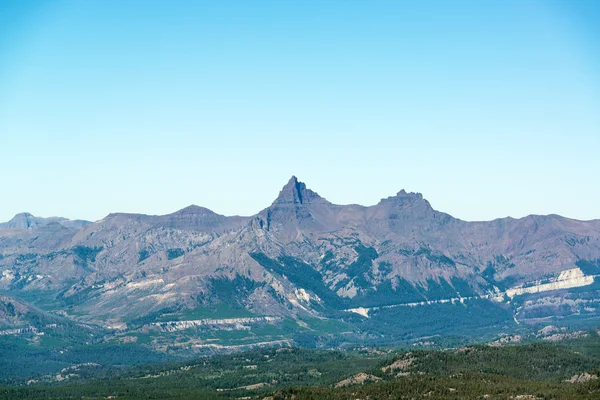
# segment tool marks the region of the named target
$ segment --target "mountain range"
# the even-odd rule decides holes
[[[555,215],[506,218],[483,222],[467,222],[433,209],[421,194],[402,191],[371,206],[332,204],[292,176],[272,204],[252,217],[224,216],[194,205],[164,216],[115,213],[95,222],[54,218],[39,218],[23,212],[0,226],[0,329],[34,328],[49,335],[58,326],[76,326],[95,331],[97,340],[141,343],[162,352],[214,349],[286,341],[309,346],[334,346],[363,343],[432,342],[427,337],[494,335],[552,324],[570,326],[597,323],[600,312],[600,294],[596,276],[600,273],[600,220],[580,221]]]

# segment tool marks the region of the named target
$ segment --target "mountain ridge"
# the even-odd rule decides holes
[[[75,230],[56,223],[0,230],[0,290],[18,296],[42,293],[44,301],[56,305],[46,311],[63,314],[81,323],[126,329],[154,329],[134,322],[183,315],[193,310],[225,307],[252,315],[294,319],[325,318],[348,324],[357,335],[361,330],[377,337],[377,326],[387,326],[387,338],[406,333],[410,325],[397,325],[398,312],[407,313],[409,309],[386,307],[413,304],[442,308],[450,301],[470,302],[466,310],[456,306],[447,312],[456,313],[455,322],[432,329],[432,333],[447,332],[459,321],[481,321],[476,329],[514,329],[519,320],[531,323],[542,318],[595,318],[600,312],[600,303],[588,294],[574,294],[566,289],[542,296],[533,302],[520,305],[518,299],[538,296],[516,288],[522,285],[562,288],[567,286],[538,284],[557,278],[569,270],[582,279],[574,283],[594,293],[595,276],[600,273],[600,221],[578,221],[554,215],[474,222],[464,221],[434,209],[421,194],[402,190],[372,206],[332,204],[292,176],[272,204],[251,217],[223,216],[203,207],[192,205],[165,215],[115,213]],[[372,322],[357,320],[347,311],[367,308],[377,311],[359,315]],[[506,292],[519,294],[514,300],[501,297]],[[502,315],[502,323],[492,315]],[[413,325],[411,335],[419,330]]]
[[[423,194],[419,192],[411,192],[404,189],[399,190],[395,195],[386,197],[381,199],[376,203],[371,205],[365,205],[354,203],[342,204],[332,203],[307,187],[305,183],[298,180],[297,176],[293,175],[285,185],[284,185],[271,205],[278,204],[297,204],[302,205],[304,201],[299,201],[298,193],[300,193],[300,199],[306,197],[309,201],[314,200],[335,206],[346,207],[356,207],[369,208],[376,207],[382,202],[396,198],[413,198],[424,201],[431,206],[428,200],[424,198]],[[260,213],[249,215],[243,215],[235,214],[229,215],[216,213],[207,207],[191,204],[183,208],[167,214],[151,214],[124,212],[114,212],[109,214],[97,221],[90,221],[79,219],[71,220],[67,218],[54,216],[50,217],[37,217],[28,212],[21,212],[16,214],[10,221],[0,222],[0,228],[8,228],[11,221],[26,217],[38,220],[81,222],[87,224],[100,221],[109,217],[120,216],[155,217],[164,217],[197,209],[201,209],[220,216],[235,218],[250,218]],[[586,219],[573,218],[554,213],[546,214],[540,214],[532,213],[521,217],[504,216],[490,219],[474,220],[468,220],[452,216],[455,219],[466,222],[492,222],[498,220],[519,220],[530,217],[558,217],[580,222],[600,222],[600,218]]]

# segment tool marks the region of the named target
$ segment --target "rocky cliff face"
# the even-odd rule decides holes
[[[466,222],[435,210],[421,194],[401,191],[371,207],[331,204],[293,176],[271,205],[253,217],[226,217],[199,206],[191,206],[169,215],[112,214],[94,223],[70,221],[58,218],[44,219],[22,213],[0,227],[0,290],[23,296],[34,293],[51,305],[47,310],[84,322],[127,329],[143,319],[147,323],[162,316],[225,305],[230,309],[244,310],[255,316],[337,318],[364,328],[363,321],[347,320],[347,310],[377,309],[384,321],[384,311],[405,304],[445,304],[442,300],[458,299],[464,309],[464,299],[480,299],[513,314],[530,316],[522,305],[518,312],[507,301],[516,296],[541,293],[523,288],[534,283],[556,291],[572,287],[593,286],[600,269],[600,221],[578,221],[558,216],[530,216],[520,219],[505,218],[487,222]],[[599,307],[592,299],[586,303],[570,303],[573,314],[585,312],[595,316]],[[564,271],[580,268],[572,286],[562,286]],[[499,293],[511,293],[505,301],[493,302]],[[559,303],[572,294],[556,293]]]

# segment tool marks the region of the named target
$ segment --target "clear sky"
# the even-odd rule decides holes
[[[0,1],[0,222],[19,212],[96,220],[111,212],[169,213],[194,203],[224,214],[250,215],[269,205],[292,174],[333,203],[372,205],[402,189],[423,193],[435,208],[468,221],[553,213],[580,219],[600,218],[600,1],[565,0],[439,1],[307,1],[115,1]]]

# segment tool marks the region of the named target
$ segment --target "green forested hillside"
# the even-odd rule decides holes
[[[600,337],[593,331],[586,336],[557,343],[534,343],[514,345],[479,345],[443,350],[417,350],[363,349],[351,351],[334,351],[287,348],[259,349],[241,353],[202,358],[180,362],[158,363],[128,368],[102,368],[98,366],[86,365],[65,369],[58,374],[20,382],[0,388],[0,398],[13,399],[29,398],[38,399],[209,399],[214,398],[289,399],[482,399],[600,399],[600,380],[596,379],[600,366]]]

